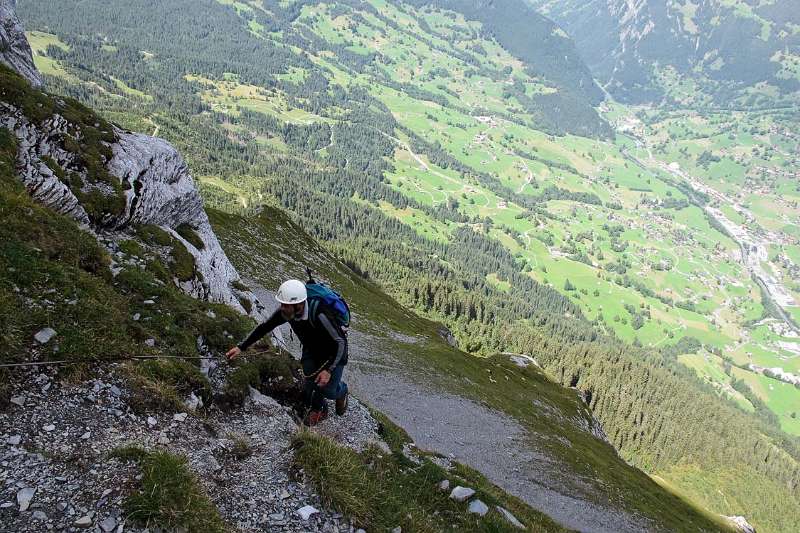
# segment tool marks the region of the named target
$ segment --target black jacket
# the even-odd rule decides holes
[[[309,309],[308,320],[292,319],[289,323],[291,328],[302,344],[302,359],[312,358],[319,366],[325,365],[331,371],[337,366],[346,364],[348,358],[346,338],[324,308],[320,308],[314,317]],[[287,322],[278,309],[263,323],[259,325],[237,346],[243,351],[277,327]]]

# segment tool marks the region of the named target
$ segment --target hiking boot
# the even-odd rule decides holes
[[[337,416],[342,416],[346,412],[348,405],[349,392],[346,392],[343,397],[336,400],[335,405],[335,411]]]
[[[317,425],[328,417],[328,410],[311,410],[306,417],[304,421],[304,425],[311,427]]]

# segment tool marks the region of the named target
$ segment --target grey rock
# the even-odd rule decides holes
[[[158,440],[158,444],[165,445],[170,444],[171,440],[169,438],[166,434],[163,433],[159,436]]]
[[[521,529],[525,529],[525,527],[511,512],[500,506],[496,506],[497,511],[511,524],[515,527]]]
[[[151,299],[148,299],[143,301],[143,305],[155,305],[155,301]]]
[[[214,319],[216,318],[216,314],[214,311],[210,310],[209,309],[206,313],[206,315],[210,318]]]
[[[392,532],[393,533],[402,533],[402,529],[399,525],[391,530]]]
[[[141,318],[141,314],[139,313],[135,313],[132,318],[133,318],[134,321],[139,321]]]
[[[99,526],[105,533],[109,533],[114,530],[117,526],[117,521],[113,516],[109,516],[100,522]]]
[[[46,432],[51,432],[55,430],[55,425],[51,424],[50,424],[43,426],[43,430]]]
[[[108,166],[111,173],[130,184],[136,193],[128,197],[128,214],[119,225],[152,224],[160,226],[183,244],[194,257],[198,272],[203,275],[180,285],[186,292],[200,298],[228,304],[241,312],[245,312],[231,286],[232,282],[239,279],[239,275],[223,251],[204,211],[201,197],[187,166],[180,154],[165,140],[144,135],[118,131],[118,142],[112,145],[114,155]],[[173,230],[182,224],[190,224],[205,245],[199,250]],[[248,291],[243,294],[253,302],[256,298]]]
[[[154,347],[156,343],[155,339],[153,338],[149,338],[145,340],[145,345],[149,347]]]
[[[90,528],[93,522],[91,517],[88,515],[84,515],[73,522],[73,526],[80,528]]]
[[[207,458],[206,463],[210,470],[213,472],[219,471],[221,469],[221,465],[219,463],[213,455],[211,455]]]
[[[4,509],[9,508],[14,506],[14,503],[12,502],[2,502],[4,503],[0,504],[0,509]]]
[[[444,479],[439,483],[438,488],[443,491],[447,491],[450,487],[450,483],[448,479]]]
[[[111,385],[110,390],[111,394],[117,397],[121,396],[122,392],[117,386],[113,385]]]
[[[48,521],[48,517],[43,511],[37,510],[32,513],[32,515],[35,520],[42,521]]]
[[[13,436],[12,436],[7,439],[7,443],[12,446],[17,446],[21,443],[22,437],[19,435],[15,435]]]
[[[198,397],[192,392],[189,397],[184,403],[187,408],[192,411],[195,411],[203,406],[202,399]]]
[[[16,497],[20,512],[24,512],[28,509],[37,489],[28,487],[27,488],[23,488],[17,492]]]
[[[40,87],[43,83],[42,78],[34,64],[31,49],[25,36],[23,27],[14,10],[15,2],[11,0],[1,0],[0,5],[0,60],[19,74],[35,87]]]
[[[24,407],[25,403],[25,398],[22,396],[18,396],[10,398],[10,402],[20,407]]]
[[[249,400],[255,405],[271,408],[280,408],[280,404],[276,400],[261,393],[256,389],[252,387],[249,387]]]
[[[188,415],[189,414],[184,412],[182,413],[176,413],[173,417],[173,421],[179,422],[183,422],[187,419]]]
[[[485,516],[489,509],[488,509],[487,505],[480,500],[476,499],[471,502],[468,508],[468,512],[481,516]]]
[[[35,334],[34,337],[37,342],[41,344],[45,344],[49,342],[57,333],[54,329],[48,327],[44,328]]]
[[[147,421],[148,426],[152,427],[156,425],[157,425],[157,419],[151,416],[148,416],[146,421]]]
[[[84,433],[80,436],[81,440],[87,440],[91,437],[91,433],[92,432],[88,431]]]
[[[451,491],[450,498],[456,501],[460,502],[464,502],[475,494],[474,490],[470,488],[458,486]]]
[[[58,502],[56,505],[56,509],[60,512],[64,512],[67,509],[68,505],[66,502]]]
[[[297,510],[297,514],[305,521],[309,520],[312,515],[320,512],[317,509],[309,505],[307,505]]]

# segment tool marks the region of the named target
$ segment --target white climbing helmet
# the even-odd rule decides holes
[[[303,302],[307,299],[307,291],[304,283],[296,279],[292,279],[284,282],[280,287],[276,295],[276,299],[279,303],[286,304],[297,304]]]

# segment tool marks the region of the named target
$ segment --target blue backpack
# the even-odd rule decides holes
[[[306,283],[307,296],[309,301],[309,309],[311,316],[317,317],[320,305],[329,310],[332,318],[338,327],[343,331],[349,328],[351,316],[348,304],[340,294],[325,284],[320,282],[316,282],[311,276],[309,271],[309,279]]]

